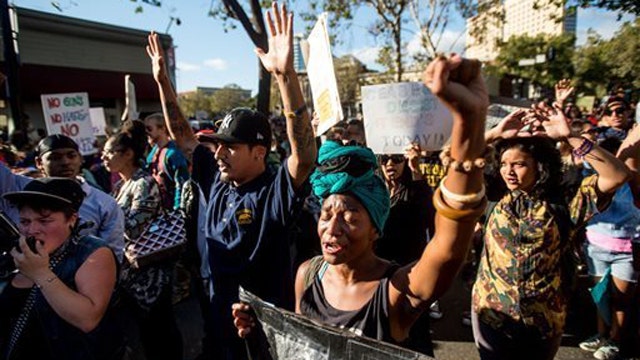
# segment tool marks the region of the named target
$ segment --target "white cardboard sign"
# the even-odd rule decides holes
[[[92,125],[89,108],[89,101],[87,93],[67,93],[65,94],[49,94],[41,95],[41,99],[46,127],[49,135],[62,134],[70,137],[78,144],[81,155],[93,154],[98,150],[93,146],[95,138]]]
[[[422,149],[431,151],[440,149],[450,138],[452,125],[452,116],[448,110],[422,83],[416,82],[401,83],[367,86],[361,87],[365,132],[367,144],[376,154],[399,154],[404,153],[404,148],[414,142],[419,143]]]
[[[90,115],[93,131],[94,136],[107,136],[106,127],[106,122],[104,108],[100,107],[95,108],[90,108]]]
[[[309,57],[307,65],[307,71],[314,104],[314,108],[319,118],[318,134],[322,134],[343,119],[343,115],[333,63],[333,59],[326,24],[326,14],[321,14],[308,39],[309,49]]]

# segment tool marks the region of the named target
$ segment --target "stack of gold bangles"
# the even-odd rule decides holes
[[[477,220],[484,211],[487,204],[487,199],[485,195],[485,189],[484,184],[479,192],[472,194],[466,194],[464,195],[452,193],[444,184],[446,179],[446,175],[442,180],[439,187],[435,192],[433,198],[433,203],[435,208],[438,213],[446,218],[457,221],[466,222],[472,222]],[[455,209],[448,205],[444,198],[464,204],[477,204],[474,207],[466,209]]]

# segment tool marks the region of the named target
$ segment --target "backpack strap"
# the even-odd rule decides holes
[[[319,255],[312,258],[309,263],[307,270],[304,275],[304,289],[306,290],[313,283],[315,275],[319,272],[324,262],[323,255]]]

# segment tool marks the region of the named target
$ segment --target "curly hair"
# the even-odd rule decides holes
[[[554,141],[548,138],[537,137],[519,138],[503,139],[494,144],[496,150],[493,154],[492,164],[493,163],[491,176],[495,178],[501,178],[500,171],[500,165],[503,154],[508,150],[513,149],[517,149],[532,156],[536,164],[536,181],[530,193],[532,195],[547,200],[556,200],[562,198],[563,194],[562,184],[562,165],[560,152],[556,147]],[[503,181],[495,182],[501,184],[500,195],[504,195],[507,190],[506,186]]]

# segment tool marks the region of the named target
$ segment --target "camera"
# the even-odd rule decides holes
[[[0,279],[5,279],[15,272],[15,266],[10,251],[15,247],[19,252],[20,250],[19,243],[20,233],[17,227],[9,217],[4,212],[0,212]],[[31,251],[36,252],[36,241],[34,237],[30,237],[26,239],[26,241]]]

